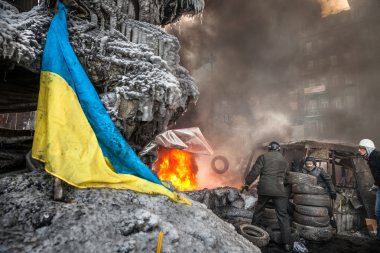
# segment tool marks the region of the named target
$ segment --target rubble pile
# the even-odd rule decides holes
[[[337,223],[337,233],[344,235],[349,235],[358,231],[362,227],[363,213],[363,205],[359,199],[357,192],[355,189],[344,188],[340,188],[334,206],[335,213],[334,213]]]
[[[0,177],[0,235],[1,239],[0,252],[156,252],[159,231],[163,231],[164,235],[161,252],[262,252],[257,247],[236,232],[233,226],[220,219],[202,204],[192,200],[193,206],[177,204],[162,196],[154,196],[141,194],[125,190],[99,189],[75,189],[71,187],[65,187],[65,202],[52,201],[52,192],[53,182],[52,177],[40,169],[25,173]]]
[[[252,220],[254,206],[257,200],[257,194],[256,189],[252,189],[248,192],[240,193],[238,189],[227,187],[211,189],[205,189],[197,191],[186,192],[189,196],[192,199],[202,203],[211,210],[222,219],[232,224],[238,231],[240,224],[250,224]]]

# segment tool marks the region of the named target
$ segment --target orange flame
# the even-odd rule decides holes
[[[322,17],[326,17],[330,15],[340,13],[340,12],[350,10],[350,6],[347,0],[319,0],[319,2],[321,5],[321,13]]]
[[[158,148],[158,160],[154,163],[154,168],[160,180],[169,181],[172,183],[175,188],[181,191],[188,190],[196,190],[198,187],[196,176],[198,169],[196,164],[195,159],[190,153],[176,149]]]

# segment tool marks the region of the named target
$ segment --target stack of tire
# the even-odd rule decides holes
[[[328,208],[331,204],[330,196],[326,193],[325,189],[317,185],[317,177],[296,172],[290,172],[287,177],[287,183],[292,185],[293,202],[295,205],[295,209],[293,215],[293,219],[292,226],[298,230],[301,237],[313,241],[326,241],[331,239],[333,235],[333,229],[330,225],[330,218],[328,212]]]
[[[264,211],[262,219],[262,223],[269,235],[271,241],[278,244],[281,244],[282,242],[281,232],[276,213],[273,203],[268,203]],[[297,241],[299,238],[299,234],[297,230],[293,228],[291,230],[291,237],[292,241]]]

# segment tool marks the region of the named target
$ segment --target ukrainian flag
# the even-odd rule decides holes
[[[32,153],[32,157],[45,163],[45,170],[49,173],[78,188],[103,187],[118,189],[126,189],[149,194],[159,194],[166,195],[175,202],[190,204],[190,202],[164,186],[161,182],[137,156],[116,128],[100,100],[98,95],[70,45],[66,21],[67,9],[63,4],[59,3],[59,13],[54,16],[48,31],[46,43],[43,55],[40,80],[40,87],[35,132]]]

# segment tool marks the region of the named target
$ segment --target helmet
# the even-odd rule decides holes
[[[316,164],[316,159],[313,157],[310,156],[306,157],[305,161],[305,165],[307,161],[312,161],[315,166]]]
[[[375,147],[374,142],[368,139],[363,139],[359,142],[359,146],[360,146],[368,148],[372,148],[374,149]]]
[[[280,151],[280,144],[277,142],[272,141],[268,146],[268,150]]]

